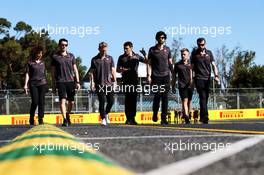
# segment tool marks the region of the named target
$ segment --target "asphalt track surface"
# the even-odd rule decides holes
[[[241,121],[212,122],[208,125],[202,124],[193,124],[189,125],[179,124],[163,126],[159,125],[141,125],[131,126],[114,124],[106,126],[86,124],[72,125],[68,127],[56,126],[75,136],[87,144],[92,145],[97,145],[101,154],[123,167],[137,174],[153,175],[160,174],[194,174],[200,175],[204,174],[247,175],[263,175],[264,169],[264,120],[243,120]],[[16,137],[33,127],[22,125],[15,126],[0,126],[0,148]]]

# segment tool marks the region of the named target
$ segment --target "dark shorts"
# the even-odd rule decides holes
[[[193,88],[179,88],[179,92],[181,99],[182,100],[186,98],[188,98],[188,100],[192,100],[193,92]]]
[[[61,100],[62,99],[67,99],[69,101],[74,101],[75,91],[75,83],[73,82],[58,82],[57,85],[58,93],[60,102]]]

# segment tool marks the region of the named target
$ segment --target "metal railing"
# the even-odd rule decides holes
[[[253,88],[249,89],[212,89],[210,93],[208,104],[208,109],[234,109],[257,108],[262,108],[264,105],[264,88]],[[26,95],[23,90],[19,89],[17,90],[0,90],[0,114],[24,114],[29,113],[31,102],[30,95]],[[76,94],[75,99],[75,107],[73,108],[73,112],[78,113],[87,113],[98,112],[99,104],[96,94],[84,89],[82,89]],[[45,113],[59,113],[59,100],[58,96],[53,94],[49,91],[45,97]],[[137,111],[152,111],[152,105],[153,95],[145,95],[141,93],[138,96]],[[181,109],[181,101],[178,92],[175,94],[169,94],[169,110],[177,109]],[[124,111],[124,94],[115,94],[114,107],[113,105],[112,111],[115,112]],[[197,93],[195,90],[193,97],[192,103],[192,107],[195,109],[199,108],[199,98]]]

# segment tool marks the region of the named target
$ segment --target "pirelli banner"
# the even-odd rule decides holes
[[[257,109],[250,109],[228,110],[210,110],[209,115],[210,121],[232,120],[255,119],[264,119],[264,108]],[[29,124],[29,114],[20,114],[18,115],[0,115],[0,125],[20,125]],[[72,123],[81,124],[89,123],[94,124],[100,123],[101,121],[99,113],[90,113],[86,114],[71,114],[71,119]],[[136,121],[140,124],[156,124],[152,120],[152,112],[138,112],[136,117]],[[62,124],[63,120],[61,114],[46,114],[44,118],[44,122],[48,124]],[[110,116],[111,123],[120,124],[124,124],[126,120],[125,114],[120,112],[121,113],[110,113],[109,118]],[[180,117],[176,116],[174,111],[170,111],[171,114],[169,118],[169,122],[174,123],[180,123],[181,121]],[[35,120],[36,125],[38,120],[36,115]],[[158,118],[160,121],[160,112]],[[158,120],[157,124],[160,122]]]

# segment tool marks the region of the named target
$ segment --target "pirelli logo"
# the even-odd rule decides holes
[[[256,113],[257,117],[264,117],[264,110],[257,110]]]
[[[228,118],[232,119],[233,118],[243,118],[244,116],[244,111],[222,111],[224,112],[220,112],[220,118]]]
[[[109,113],[109,118],[110,122],[122,122],[122,124],[125,120],[125,115],[121,113],[111,113],[110,115]],[[98,120],[100,123],[101,119],[100,115],[98,115],[98,116]]]
[[[29,117],[27,116],[28,117],[24,116],[15,116],[11,117],[11,124],[14,125],[18,125],[29,124]]]
[[[141,116],[141,121],[152,121],[152,113],[142,113]]]
[[[83,123],[84,122],[84,118],[83,115],[73,114],[71,116],[70,114],[71,123]],[[56,118],[56,124],[62,124],[63,122],[63,117],[61,115],[57,115]]]

